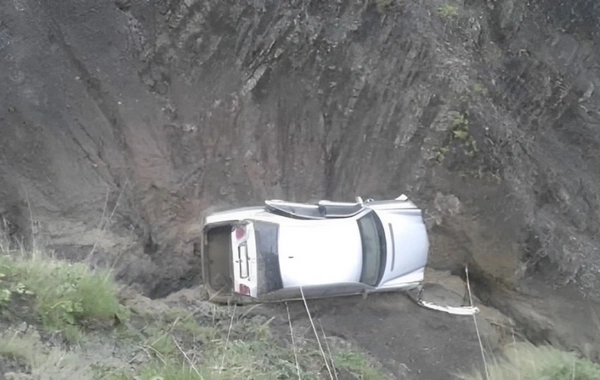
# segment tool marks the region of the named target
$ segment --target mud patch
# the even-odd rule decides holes
[[[366,300],[361,297],[346,297],[308,301],[309,310],[318,331],[323,328],[327,336],[340,338],[360,347],[378,360],[392,377],[398,379],[446,379],[460,372],[478,368],[482,365],[481,353],[472,316],[456,316],[430,310],[419,306],[404,294],[392,293],[388,294],[371,294]],[[491,353],[502,347],[508,340],[512,341],[511,330],[511,320],[496,310],[481,304],[475,296],[475,303],[482,311],[476,316],[486,350]],[[426,277],[428,284],[426,294],[430,301],[458,306],[464,305],[464,282],[458,277],[443,272],[429,271]],[[259,306],[253,311],[275,318],[272,325],[282,332],[289,331],[286,306],[277,304]],[[303,302],[289,302],[288,306],[294,328],[301,328],[311,332],[311,324]]]

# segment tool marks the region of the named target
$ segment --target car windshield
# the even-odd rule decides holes
[[[377,286],[383,274],[386,263],[386,249],[385,236],[382,225],[375,212],[371,212],[357,220],[360,232],[362,244],[362,254],[363,258],[360,282],[372,286]]]

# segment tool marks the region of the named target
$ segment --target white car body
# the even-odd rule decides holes
[[[356,203],[320,201],[316,204],[295,203],[276,200],[265,201],[265,206],[243,208],[214,213],[205,218],[202,251],[205,284],[210,293],[219,301],[234,299],[238,302],[283,301],[304,298],[317,298],[377,292],[411,290],[421,285],[428,256],[429,240],[421,209],[402,195],[394,200],[364,202],[358,196]]]

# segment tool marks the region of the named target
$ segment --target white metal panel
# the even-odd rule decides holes
[[[362,253],[361,242],[357,222],[353,219],[346,220],[310,221],[280,226],[279,249],[280,268],[284,287],[316,285],[350,282],[355,282],[360,279],[362,264]]]

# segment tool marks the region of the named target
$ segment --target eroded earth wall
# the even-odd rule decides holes
[[[123,280],[140,284],[150,295],[161,295],[197,280],[198,262],[191,249],[204,209],[260,203],[266,197],[304,201],[320,199],[352,199],[356,194],[381,198],[407,194],[424,207],[432,238],[431,266],[440,269],[457,269],[470,262],[481,273],[512,283],[528,275],[556,284],[576,283],[585,293],[597,295],[600,284],[598,249],[600,174],[600,3],[591,0],[561,1],[468,0],[464,2],[382,0],[372,1],[332,1],[116,0],[3,0],[0,5],[0,212],[4,229],[15,236],[32,236],[74,260],[89,257],[95,265],[115,265]]]

